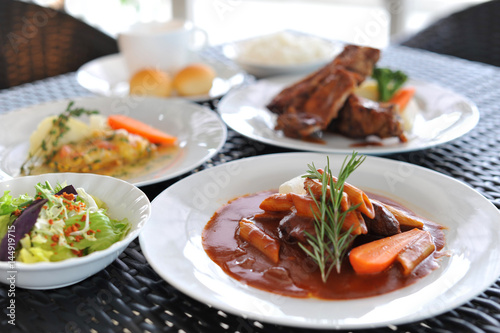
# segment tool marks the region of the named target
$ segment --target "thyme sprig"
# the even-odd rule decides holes
[[[356,209],[359,205],[352,206],[345,211],[341,211],[341,202],[343,194],[344,185],[349,175],[355,171],[366,158],[365,156],[358,156],[358,152],[353,152],[349,160],[347,156],[344,160],[336,182],[334,180],[330,166],[329,158],[327,156],[327,165],[322,173],[315,167],[314,163],[308,165],[309,169],[304,177],[314,179],[318,179],[322,185],[322,192],[320,198],[315,198],[310,189],[308,189],[318,209],[314,214],[314,219],[315,235],[305,231],[308,246],[299,242],[299,245],[317,264],[321,273],[322,281],[326,282],[334,267],[339,274],[343,259],[347,254],[350,246],[355,237],[351,232],[352,227],[348,230],[342,232],[342,227],[347,214]]]
[[[83,115],[90,115],[100,113],[96,110],[89,110],[77,107],[73,107],[75,101],[70,101],[67,106],[66,109],[53,120],[52,125],[46,137],[42,140],[37,148],[32,152],[28,156],[21,166],[21,173],[23,174],[29,175],[36,164],[42,160],[42,163],[48,163],[53,157],[56,152],[56,148],[58,145],[60,140],[71,128],[67,125],[71,117],[79,117]]]

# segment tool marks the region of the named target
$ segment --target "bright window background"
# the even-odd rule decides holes
[[[380,6],[364,6],[344,4],[337,4],[318,1],[240,1],[228,2],[223,6],[213,1],[194,0],[193,22],[208,32],[212,43],[216,44],[270,33],[282,30],[296,30],[328,38],[381,47],[385,46],[389,41],[389,29],[390,21],[388,13]]]
[[[404,0],[32,0],[43,5],[62,7],[69,13],[84,20],[111,35],[115,36],[137,21],[167,21],[180,12],[192,19],[194,23],[209,32],[211,44],[218,44],[260,35],[286,29],[301,31],[329,38],[379,47],[383,47],[392,42],[402,39],[426,26],[430,23],[453,12],[488,0],[420,0],[416,1]]]

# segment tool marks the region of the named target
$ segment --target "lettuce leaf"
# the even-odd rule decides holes
[[[30,204],[34,199],[26,194],[24,194],[15,198],[10,195],[10,191],[5,191],[0,200],[0,215],[8,215],[15,211],[15,210],[23,208]]]
[[[77,255],[72,252],[69,248],[62,246],[57,245],[53,247],[52,246],[53,252],[53,253],[51,257],[50,256],[50,261],[55,262],[77,257]]]
[[[2,197],[0,197],[0,215],[9,215],[17,209],[17,205],[14,204],[14,202],[13,198],[10,194],[9,195],[10,191],[5,191]]]
[[[41,248],[37,247],[32,247],[28,249],[26,248],[21,248],[18,255],[17,260],[26,263],[43,262],[47,262],[51,261],[51,257],[53,256],[53,251],[49,250],[45,250]]]
[[[122,239],[126,235],[130,228],[130,225],[126,219],[119,221],[110,219],[103,211],[90,213],[91,230],[95,231],[95,236],[96,240],[83,239],[78,242],[74,242],[73,246],[81,250],[86,249],[87,253],[90,253],[108,248],[113,244]],[[70,218],[66,221],[66,225],[71,225],[79,221],[78,216]]]
[[[24,194],[16,198],[15,198],[10,195],[10,191],[5,191],[0,200],[0,240],[2,240],[6,234],[9,226],[11,226],[13,222],[16,218],[16,216],[11,216],[12,213],[18,209],[24,208],[32,202],[34,198],[32,198],[26,194]]]
[[[7,234],[8,228],[11,224],[12,220],[10,216],[11,215],[0,215],[0,240],[2,240],[5,236]]]

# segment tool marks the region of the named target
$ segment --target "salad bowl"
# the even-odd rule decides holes
[[[26,263],[15,261],[11,258],[7,261],[0,261],[0,282],[9,285],[11,289],[19,288],[34,289],[52,289],[72,285],[89,277],[100,271],[113,262],[138,235],[150,218],[151,210],[151,204],[148,198],[139,188],[125,181],[112,177],[92,174],[58,173],[16,178],[0,182],[0,197],[6,190],[14,197],[24,194],[34,195],[35,184],[48,182],[53,186],[66,183],[77,188],[82,188],[89,194],[104,201],[107,208],[107,214],[110,218],[118,220],[127,219],[130,224],[130,230],[123,238],[105,249],[80,257],[71,258],[56,262],[46,262]]]

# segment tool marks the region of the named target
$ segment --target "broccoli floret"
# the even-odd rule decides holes
[[[394,71],[388,68],[375,68],[373,72],[372,77],[376,80],[378,85],[379,99],[380,101],[385,102],[389,100],[394,94],[407,80],[408,76],[400,70]]]

